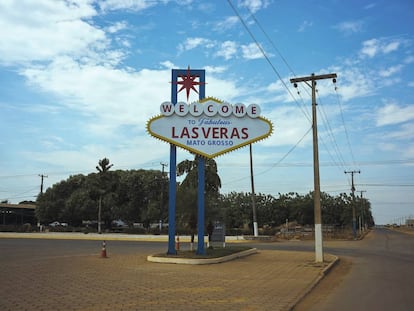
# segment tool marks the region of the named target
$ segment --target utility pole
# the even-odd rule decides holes
[[[37,176],[41,177],[41,180],[40,193],[43,194],[43,190],[44,178],[48,178],[48,176],[46,175],[40,174]]]
[[[319,164],[318,141],[317,127],[316,98],[316,81],[319,80],[332,78],[334,83],[336,82],[336,73],[331,74],[317,75],[313,74],[309,76],[291,79],[290,80],[291,83],[294,83],[294,87],[297,87],[297,82],[303,82],[307,85],[312,89],[312,118],[313,140],[313,157],[314,179],[314,211],[315,233],[315,262],[323,262],[324,260],[323,254],[322,237],[321,207],[320,202],[320,183]]]
[[[354,191],[355,193],[354,180],[354,174],[358,173],[359,174],[360,174],[360,170],[357,171],[355,170],[351,171],[344,171],[345,174],[351,174],[351,178],[352,184],[351,188],[352,194],[352,224],[353,236],[355,240],[357,238],[356,231],[356,220],[355,201],[355,196]]]
[[[255,196],[254,179],[253,168],[252,149],[252,144],[249,145],[250,149],[250,165],[251,185],[251,191],[252,191],[251,195],[253,214],[253,221],[254,233],[254,237],[258,237],[258,228],[257,217],[255,201]]]
[[[363,193],[367,191],[364,190],[360,190],[359,193],[360,191],[361,199],[361,223],[362,223],[360,227],[360,232],[363,233],[361,232],[365,231],[365,223],[364,212],[364,208]]]

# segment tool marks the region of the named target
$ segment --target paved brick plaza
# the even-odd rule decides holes
[[[288,310],[292,305],[319,277],[324,267],[314,265],[314,253],[274,251],[260,251],[260,253],[225,263],[201,266],[151,263],[146,261],[146,255],[111,255],[106,259],[99,258],[99,254],[86,256],[66,256],[38,259],[29,257],[24,263],[3,262],[0,268],[1,277],[0,310],[158,310]],[[328,262],[333,260],[332,256],[326,255]]]

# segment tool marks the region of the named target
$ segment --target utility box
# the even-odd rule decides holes
[[[209,242],[209,246],[223,247],[224,249],[225,245],[225,224],[219,221],[215,221],[213,224],[213,229],[210,241]]]

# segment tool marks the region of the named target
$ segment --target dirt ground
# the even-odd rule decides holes
[[[390,228],[393,230],[401,232],[408,234],[414,235],[414,228],[410,227],[409,227],[401,226],[403,227],[395,228]]]

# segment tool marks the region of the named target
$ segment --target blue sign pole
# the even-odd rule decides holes
[[[169,235],[168,244],[168,249],[167,254],[173,255],[177,254],[175,247],[175,237],[176,225],[175,221],[176,211],[176,146],[171,144],[170,147],[170,173],[169,196],[169,211],[168,215],[169,223],[168,231]]]
[[[177,254],[175,247],[176,220],[176,157],[176,146],[170,143],[170,170],[169,174],[170,178],[169,189],[169,203],[168,222],[169,220],[168,233],[169,236],[168,241],[168,249],[167,254],[173,255]],[[177,70],[172,70],[172,79],[173,83],[171,85],[171,102],[174,106],[177,102],[177,84],[173,82],[177,81]]]
[[[199,255],[205,255],[204,240],[204,215],[205,217],[204,204],[205,176],[205,159],[199,155],[198,160],[198,244],[196,253]]]
[[[169,236],[168,241],[168,249],[167,254],[177,254],[175,247],[176,219],[176,146],[171,144],[170,147],[170,173],[169,196],[169,227],[168,232]],[[204,165],[204,158],[199,157],[199,174],[198,184],[199,190],[198,203],[198,248],[197,253],[201,254],[205,254],[204,247]],[[198,76],[199,80],[199,100],[205,98],[205,70],[174,69],[172,71],[171,96],[171,102],[173,105],[177,104],[177,80],[179,76],[184,76],[188,74],[192,76]],[[200,238],[202,243],[200,248]],[[203,196],[199,195],[201,191]],[[202,186],[202,191],[200,190]]]

